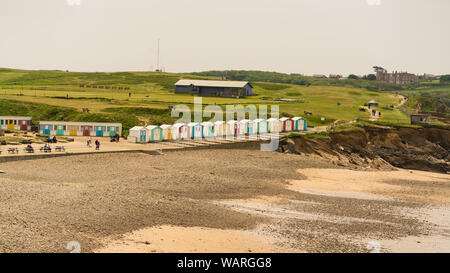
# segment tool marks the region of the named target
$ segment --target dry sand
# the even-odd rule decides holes
[[[253,252],[264,253],[272,253],[293,252],[294,250],[276,246],[274,242],[269,242],[267,237],[260,235],[254,231],[228,230],[199,227],[187,227],[159,226],[140,230],[124,235],[123,238],[115,240],[113,239],[108,242],[105,247],[95,250],[95,252],[102,253],[168,253],[230,253],[249,253]]]
[[[383,251],[403,251],[413,239],[423,238],[424,244],[416,243],[418,251],[446,251],[450,226],[444,218],[449,218],[448,176],[433,173],[401,171],[391,172],[361,172],[334,168],[328,161],[311,157],[252,150],[202,150],[185,152],[177,151],[158,156],[143,154],[103,154],[3,163],[0,167],[6,173],[0,174],[0,252],[67,252],[66,246],[69,241],[78,241],[83,252],[153,252],[175,252],[179,251],[200,252],[234,251],[241,252],[368,252],[367,243],[374,240],[381,243]]]

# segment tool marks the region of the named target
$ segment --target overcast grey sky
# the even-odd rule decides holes
[[[430,73],[439,74],[450,73],[450,0],[444,0],[113,0],[0,0],[0,67],[32,69],[67,69],[73,71],[119,71],[156,69],[156,40],[161,37],[161,63],[167,72],[184,72],[231,69],[249,69],[309,74],[350,73],[362,74],[371,73],[373,65],[380,65],[390,70],[407,70],[413,73]]]

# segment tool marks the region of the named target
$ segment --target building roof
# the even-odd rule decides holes
[[[16,116],[0,116],[0,119],[5,120],[32,120],[32,117]]]
[[[412,114],[409,116],[414,117],[412,116],[419,117],[431,117],[431,114]]]
[[[117,126],[122,127],[122,124],[120,123],[114,123],[96,122],[75,122],[57,121],[39,121],[39,124],[52,125],[73,125],[92,126]]]
[[[141,126],[140,126],[136,126],[132,128],[131,127],[130,131],[140,130],[144,130],[146,128]]]
[[[215,87],[220,87],[239,88],[243,88],[247,85],[252,85],[248,82],[242,81],[222,81],[202,80],[180,80],[174,85],[179,86],[189,86],[194,85],[194,86]]]
[[[154,125],[150,125],[146,127],[146,129],[151,130],[158,129],[162,129],[158,126]]]

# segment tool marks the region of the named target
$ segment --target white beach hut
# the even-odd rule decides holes
[[[247,120],[245,119],[240,121],[240,126],[241,126],[239,131],[240,133],[240,135],[245,134],[250,134],[248,135],[256,134],[257,132],[257,127],[256,123],[252,120]]]
[[[191,136],[189,136],[193,139],[201,139],[203,136],[203,128],[201,124],[193,122],[192,122],[188,124],[189,130],[190,128]]]
[[[147,143],[150,141],[149,138],[150,135],[148,130],[144,127],[140,126],[135,126],[129,130],[129,135],[127,139],[129,142],[136,143]]]
[[[261,119],[258,119],[254,120],[256,131],[258,134],[264,134],[268,133],[268,129],[269,125],[267,120]]]
[[[294,121],[294,131],[306,131],[307,129],[307,123],[305,119],[301,117],[295,117],[291,119]]]
[[[173,125],[172,130],[172,135],[175,140],[190,139],[190,131],[188,126],[184,123],[177,123]]]
[[[281,132],[281,121],[279,119],[273,118],[267,119],[269,127],[269,132],[272,133],[277,133]]]
[[[254,120],[249,120],[247,124],[247,134],[252,135],[256,135],[257,133],[257,125]]]
[[[158,126],[151,125],[146,127],[147,131],[148,129],[149,134],[149,138],[150,142],[159,142],[163,140],[163,132],[162,128]]]
[[[226,123],[223,121],[216,121],[214,124],[214,136],[217,138],[223,137],[225,135],[226,131]]]
[[[234,120],[231,120],[226,123],[226,136],[229,137],[233,136],[233,137],[239,134],[239,130],[240,124],[239,122]]]
[[[280,119],[281,125],[281,131],[286,132],[290,132],[294,130],[294,122],[291,118],[285,117],[284,117]]]
[[[214,138],[215,134],[214,133],[215,126],[214,123],[210,122],[204,122],[201,124],[203,128],[203,137],[209,139],[210,139]]]
[[[163,140],[172,140],[174,139],[173,134],[173,126],[171,125],[163,124],[165,125],[161,125]]]
[[[241,136],[245,136],[248,132],[248,126],[249,120],[243,119],[245,120],[240,120],[239,123],[238,135]]]

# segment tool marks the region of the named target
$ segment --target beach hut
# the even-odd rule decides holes
[[[80,136],[103,137],[109,137],[117,135],[121,136],[122,132],[122,124],[118,123],[105,123],[83,122],[71,122],[49,121],[39,121],[39,130],[41,134],[49,135],[66,136]]]
[[[285,117],[284,117],[280,119],[281,125],[281,131],[285,132],[289,132],[293,131],[294,127],[294,122],[291,118]]]
[[[238,135],[239,134],[239,130],[240,124],[239,122],[234,120],[231,120],[226,123],[226,136],[230,136],[229,137]]]
[[[162,128],[162,136],[163,140],[171,140],[175,139],[173,137],[172,131],[173,133],[173,126],[171,125],[170,125],[165,124],[160,126],[161,130]]]
[[[204,122],[201,124],[203,128],[203,137],[209,139],[214,138],[215,134],[214,133],[214,127],[215,127],[214,123],[210,122]]]
[[[146,127],[147,131],[148,130],[150,136],[149,137],[149,141],[152,142],[159,142],[163,140],[163,132],[162,128],[158,126],[151,125]]]
[[[129,130],[129,135],[127,139],[129,142],[136,143],[147,143],[150,141],[149,138],[150,135],[148,130],[144,127],[140,126],[135,126]]]
[[[248,130],[248,124],[249,120],[243,119],[245,120],[240,120],[238,124],[239,124],[238,131],[238,135],[241,136],[245,136],[247,134]]]
[[[199,139],[203,137],[203,128],[201,124],[193,122],[192,122],[188,124],[189,130],[190,130],[191,138],[195,139]]]
[[[223,137],[225,135],[226,131],[226,123],[223,121],[216,121],[214,124],[214,136],[217,138]]]
[[[190,131],[188,126],[184,123],[177,123],[173,125],[172,129],[172,133],[173,139],[178,140],[186,139],[190,139]]]
[[[10,116],[0,116],[0,129],[7,130],[16,130],[27,131],[31,131],[31,124],[32,118],[30,117]]]
[[[272,133],[277,133],[281,132],[281,121],[279,119],[273,118],[267,119],[269,127],[269,132]]]
[[[245,119],[240,121],[239,135],[252,134],[256,134],[257,129],[256,126],[255,122],[252,120],[247,120]]]
[[[247,134],[252,135],[258,134],[257,133],[257,124],[253,121],[255,120],[249,120],[247,124]]]
[[[307,123],[305,119],[301,117],[295,117],[291,119],[294,121],[294,131],[306,131],[307,129]]]
[[[264,134],[268,133],[269,124],[267,120],[261,119],[258,119],[254,120],[256,131],[258,134]]]

